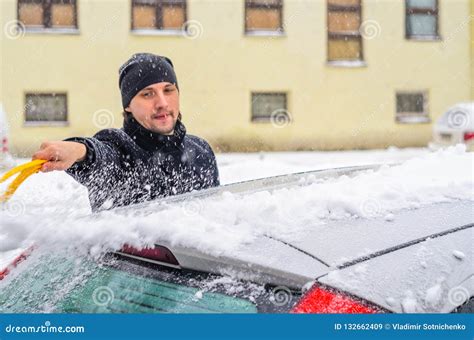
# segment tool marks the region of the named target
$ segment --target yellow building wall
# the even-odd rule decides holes
[[[377,148],[392,145],[401,147],[426,145],[431,139],[432,124],[400,124],[395,122],[395,90],[424,90],[428,91],[430,116],[433,123],[451,104],[472,99],[472,66],[473,46],[468,43],[472,35],[471,0],[440,0],[440,41],[413,41],[405,39],[405,1],[393,0],[363,0],[362,11],[368,34],[363,43],[364,67],[335,67],[327,64],[326,1],[318,0],[284,1],[284,19],[285,35],[280,37],[244,36],[244,1],[188,0],[188,20],[195,20],[198,36],[194,39],[179,36],[139,35],[130,32],[131,0],[78,0],[79,34],[26,34],[14,40],[2,34],[1,47],[1,87],[0,98],[10,119],[12,150],[28,156],[44,141],[81,135],[90,136],[103,127],[120,127],[122,122],[118,75],[118,67],[134,53],[144,51],[169,56],[175,65],[181,94],[181,107],[188,132],[206,138],[218,151],[267,149],[274,150]],[[24,92],[68,92],[69,125],[65,127],[24,127]],[[288,92],[288,109],[293,121],[280,129],[269,123],[251,123],[251,91]],[[1,0],[1,27],[16,19],[16,0]]]
[[[471,77],[470,81],[471,91],[471,101],[473,101],[474,103],[474,0],[470,0],[471,4],[470,20],[471,34],[470,45],[471,43],[471,56],[470,60],[471,70]]]

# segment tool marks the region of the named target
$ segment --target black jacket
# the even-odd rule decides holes
[[[133,119],[125,119],[124,128],[100,130],[93,138],[70,138],[66,140],[83,143],[87,149],[86,160],[76,163],[66,171],[70,175],[77,181],[87,187],[92,210],[97,211],[168,196],[211,187],[219,185],[219,176],[214,153],[206,141],[195,136],[187,135],[184,125],[178,119],[173,136],[167,136],[154,133],[144,128]]]

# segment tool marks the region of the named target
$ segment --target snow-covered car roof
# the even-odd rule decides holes
[[[465,210],[463,216],[470,216],[469,224],[449,229],[429,237],[425,237],[421,242],[414,240],[410,242],[396,246],[385,253],[381,251],[379,256],[375,256],[363,261],[342,267],[318,279],[323,283],[377,304],[393,312],[402,313],[449,313],[462,304],[468,301],[474,296],[474,281],[472,237],[473,233],[472,208],[471,211]],[[434,214],[439,218],[443,214],[450,213],[451,204],[443,207],[435,206],[424,212],[431,213],[439,209],[442,214]],[[428,218],[435,225],[444,223]],[[416,228],[417,224],[411,223],[410,228]],[[426,221],[425,216],[418,216]]]
[[[394,221],[381,217],[372,219],[350,219],[334,221],[323,225],[315,225],[312,231],[284,238],[262,236],[234,251],[232,255],[212,256],[198,249],[176,246],[166,243],[159,243],[170,249],[183,268],[216,273],[239,273],[239,277],[263,284],[284,285],[294,288],[299,288],[316,279],[366,299],[395,312],[412,312],[404,300],[422,301],[415,308],[417,312],[427,312],[446,311],[455,307],[446,300],[449,290],[455,288],[474,275],[472,241],[473,219],[472,201],[461,201],[452,203],[441,203],[399,213]],[[426,303],[424,294],[437,285],[442,285],[443,292],[434,305],[431,300]],[[473,285],[467,287],[469,296],[474,295]]]

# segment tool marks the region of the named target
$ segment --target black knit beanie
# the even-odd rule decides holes
[[[122,104],[124,109],[128,107],[133,97],[141,90],[149,85],[161,82],[167,82],[175,84],[179,91],[176,75],[174,71],[172,62],[169,58],[148,53],[136,53],[119,68],[119,83],[122,99]]]

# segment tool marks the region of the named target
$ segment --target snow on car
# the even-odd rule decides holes
[[[472,151],[474,150],[474,102],[466,102],[457,104],[450,108],[441,116],[433,127],[433,138],[434,140],[431,146],[435,148],[450,145],[454,145],[460,143],[466,144],[467,148]]]
[[[2,218],[0,233],[7,242],[1,242],[4,251],[36,244],[38,249],[0,282],[0,311],[5,312],[31,311],[36,312],[191,312],[195,311],[228,312],[442,312],[461,311],[472,303],[473,289],[472,243],[473,211],[473,153],[465,153],[465,147],[459,146],[411,159],[399,165],[365,166],[316,171],[234,184],[84,216],[51,216],[39,220],[27,211],[19,216]]]

